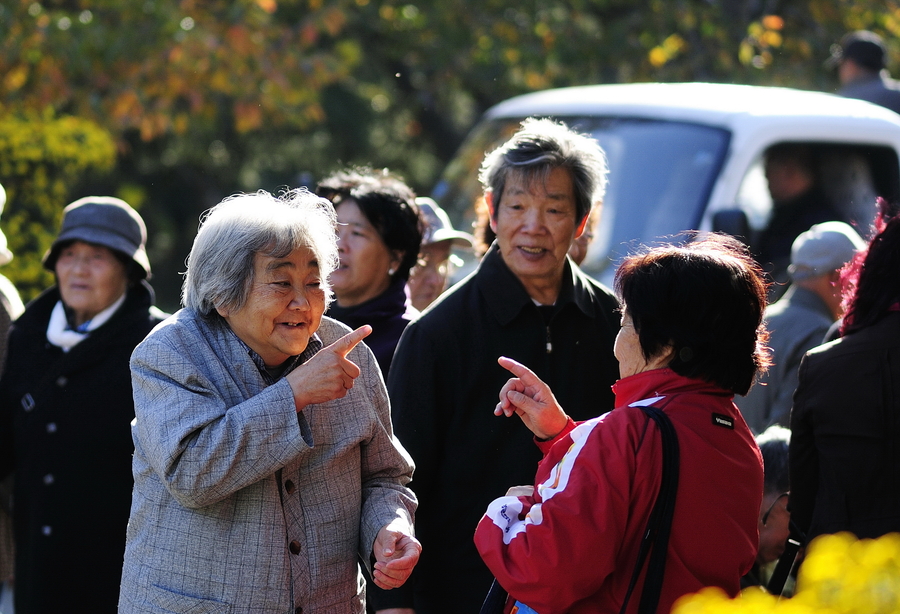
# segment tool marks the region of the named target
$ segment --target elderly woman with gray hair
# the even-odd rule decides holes
[[[276,197],[264,192],[227,198],[204,217],[190,254],[183,289],[183,308],[150,334],[132,356],[136,419],[133,429],[135,487],[128,531],[119,612],[364,612],[365,588],[357,558],[372,569],[375,582],[384,589],[402,585],[417,561],[421,547],[411,532],[415,498],[406,487],[413,470],[412,460],[392,435],[388,398],[373,354],[360,341],[372,330],[367,325],[354,331],[322,315],[331,297],[327,280],[337,263],[335,220],[332,205],[302,189]]]

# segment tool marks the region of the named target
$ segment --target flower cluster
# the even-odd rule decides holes
[[[832,614],[900,614],[900,534],[891,534],[872,540],[858,540],[851,534],[822,535],[810,544],[806,557],[799,571],[796,595],[789,599],[780,599],[757,589],[748,589],[735,599],[731,599],[719,588],[709,588],[679,599],[671,614],[809,614],[825,612]]]

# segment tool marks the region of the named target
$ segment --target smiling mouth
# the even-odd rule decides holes
[[[519,249],[523,251],[528,254],[537,255],[541,254],[546,251],[542,248],[536,247],[523,246],[519,246]]]

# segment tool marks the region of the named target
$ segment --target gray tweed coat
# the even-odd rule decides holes
[[[411,521],[416,502],[407,486],[413,471],[412,460],[393,435],[387,394],[378,366],[370,350],[362,342],[348,356],[363,372],[344,399],[310,406],[297,415],[290,386],[283,378],[268,387],[243,345],[222,321],[210,323],[183,309],[153,331],[136,349],[131,359],[136,418],[132,428],[135,450],[133,468],[135,482],[119,604],[120,613],[182,612],[313,613],[358,613],[364,611],[365,589],[357,560],[369,565],[377,530],[398,516]],[[350,330],[343,325],[324,316],[318,334],[326,346]]]

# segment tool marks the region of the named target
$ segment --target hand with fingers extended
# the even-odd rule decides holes
[[[381,528],[374,543],[373,552],[376,560],[373,570],[373,579],[376,585],[383,589],[391,589],[399,587],[407,580],[418,560],[422,549],[420,542],[412,534],[412,530],[406,522],[401,520],[396,520]]]
[[[507,357],[500,357],[497,362],[514,375],[500,390],[500,400],[493,413],[498,416],[503,415],[509,417],[516,413],[528,428],[540,439],[551,439],[563,431],[568,422],[568,417],[560,406],[548,385],[541,380],[529,369],[520,363]]]
[[[313,357],[286,376],[294,395],[295,404],[298,412],[308,405],[325,402],[344,397],[353,386],[354,381],[360,374],[360,368],[346,357],[349,352],[372,331],[372,326],[364,325],[342,337],[317,353]]]

